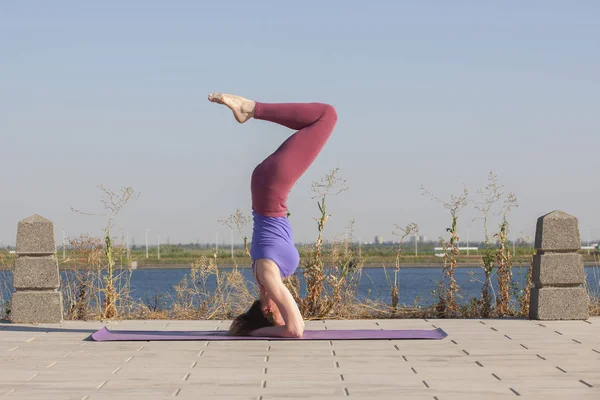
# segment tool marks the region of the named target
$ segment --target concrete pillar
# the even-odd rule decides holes
[[[14,274],[14,292],[12,297],[11,318],[14,323],[60,323],[63,318],[63,305],[61,293],[57,290],[60,286],[59,271],[56,256],[56,248],[53,223],[47,219],[38,215],[34,215],[19,222],[17,232],[16,251],[17,257]]]
[[[577,252],[581,247],[581,242],[577,218],[561,211],[554,211],[538,218],[536,227],[535,246],[537,252],[533,261],[532,279],[534,286],[531,291],[530,306],[530,318],[540,320],[580,320],[589,318],[589,297],[584,287],[585,277],[583,258]]]

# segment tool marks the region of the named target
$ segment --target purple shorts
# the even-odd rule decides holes
[[[286,217],[265,217],[253,211],[253,233],[250,252],[253,262],[253,273],[256,260],[263,258],[271,260],[279,267],[281,277],[284,278],[291,276],[296,270],[300,261],[300,256],[293,242],[291,225]]]

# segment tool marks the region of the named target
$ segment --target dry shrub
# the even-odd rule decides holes
[[[354,221],[350,222],[343,237],[334,241],[331,248],[330,258],[329,262],[330,266],[327,271],[325,290],[325,302],[328,302],[329,313],[326,317],[333,318],[353,318],[356,312],[356,297],[358,288],[362,274],[362,269],[364,265],[364,260],[353,245]]]
[[[244,312],[247,308],[257,297],[256,288],[250,289],[247,281],[236,266],[231,272],[220,271],[214,258],[202,256],[199,260],[193,263],[189,274],[185,276],[175,287],[176,294],[171,315],[176,319],[230,319]],[[215,288],[211,291],[209,282],[210,278],[215,280]]]
[[[126,314],[136,307],[129,295],[129,283],[130,273],[123,272],[117,273],[117,259],[122,259],[124,254],[128,253],[123,243],[115,246],[112,234],[115,219],[125,205],[132,199],[137,197],[135,191],[130,187],[120,188],[117,193],[100,185],[99,187],[105,195],[101,201],[104,206],[105,212],[101,214],[86,213],[72,208],[75,212],[86,215],[101,216],[106,218],[106,223],[104,231],[101,263],[95,269],[94,278],[96,282],[95,287],[97,304],[102,304],[100,311],[100,318],[105,319],[117,318],[121,312]]]
[[[11,311],[11,301],[13,284],[11,278],[11,271],[14,271],[14,266],[16,258],[15,254],[11,254],[7,248],[2,247],[0,250],[0,319],[8,319]]]
[[[106,249],[107,241],[100,238],[83,234],[76,238],[69,238],[69,243],[72,249],[69,256],[66,260],[60,262],[65,272],[61,280],[61,286],[65,307],[65,319],[77,320],[127,318],[139,306],[131,299],[130,286],[131,271],[126,269],[118,269],[113,259],[112,268],[109,268],[110,263],[107,259],[106,255],[118,256],[125,251],[124,246],[108,242],[112,247],[111,251]]]
[[[402,227],[397,224],[395,226],[396,231],[392,231],[394,235],[400,237],[396,255],[395,265],[394,276],[393,284],[391,284],[387,276],[387,271],[386,274],[386,279],[390,287],[391,295],[391,304],[393,309],[397,310],[399,302],[399,282],[400,262],[400,258],[402,250],[402,244],[405,238],[411,235],[411,234],[418,235],[418,225],[414,223],[410,223],[404,227]]]
[[[100,314],[100,309],[94,306],[102,303],[99,297],[99,292],[96,287],[94,277],[101,268],[102,244],[102,240],[84,234],[77,238],[70,238],[69,242],[71,249],[68,259],[60,261],[65,271],[64,276],[61,281],[61,288],[65,309],[64,318],[74,320],[86,320]]]
[[[595,254],[595,265],[592,269],[591,276],[588,276],[586,280],[585,286],[588,293],[590,301],[589,306],[589,310],[590,316],[600,316],[600,258],[599,254]],[[595,289],[589,283],[590,281],[594,282]]]
[[[446,229],[450,236],[450,241],[446,242],[442,236],[439,241],[444,250],[444,255],[443,276],[442,280],[438,285],[438,302],[437,306],[438,316],[443,318],[456,317],[460,315],[456,298],[460,291],[460,288],[455,279],[454,274],[456,267],[456,256],[459,254],[458,245],[459,238],[457,228],[458,215],[460,210],[468,204],[468,192],[465,187],[462,193],[457,196],[451,194],[449,201],[445,201],[435,196],[421,186],[422,194],[430,196],[432,200],[436,201],[449,211],[452,219],[451,227]]]

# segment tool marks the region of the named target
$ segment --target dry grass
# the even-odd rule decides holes
[[[443,201],[423,190],[449,210],[452,221],[448,241],[441,239],[445,254],[442,279],[437,288],[437,303],[427,307],[399,306],[399,277],[402,242],[409,235],[418,233],[417,225],[412,223],[403,228],[396,225],[394,234],[400,237],[392,280],[386,275],[391,297],[391,303],[369,299],[361,300],[356,297],[365,260],[362,254],[353,246],[353,220],[348,226],[344,234],[328,243],[325,233],[329,216],[327,209],[327,199],[346,190],[345,181],[339,177],[337,168],[313,185],[319,211],[316,221],[318,230],[315,244],[309,246],[303,251],[302,264],[297,273],[284,281],[299,305],[305,319],[422,318],[482,318],[508,316],[527,317],[531,284],[531,262],[524,288],[514,287],[511,277],[512,255],[507,246],[508,227],[507,216],[509,209],[516,205],[516,198],[511,193],[506,199],[500,213],[502,219],[499,232],[494,235],[501,243],[498,249],[487,248],[481,257],[486,279],[482,283],[481,298],[472,298],[461,304],[457,301],[461,291],[454,277],[459,240],[457,225],[459,212],[467,203],[467,191]],[[127,188],[120,193],[104,190],[108,198],[104,202],[108,219],[105,235],[99,239],[85,235],[69,240],[72,250],[68,259],[59,261],[66,270],[61,279],[61,290],[64,297],[65,319],[78,320],[123,319],[231,319],[245,311],[259,297],[256,285],[245,278],[236,264],[229,273],[219,267],[220,260],[216,251],[212,256],[204,255],[190,265],[190,271],[174,286],[174,294],[170,297],[163,293],[157,293],[144,301],[133,300],[130,291],[131,270],[118,268],[116,259],[129,258],[128,248],[121,243],[117,244],[111,234],[115,215],[133,195],[133,191]],[[490,173],[490,183],[484,192],[486,198],[474,208],[483,212],[486,240],[488,244],[487,224],[492,205],[502,197],[494,176]],[[246,254],[249,258],[249,239],[245,231],[252,220],[238,210],[221,222],[242,237]],[[6,318],[10,313],[10,295],[12,282],[0,275],[0,316]],[[590,297],[590,315],[600,315],[600,293],[587,287]],[[0,266],[13,268],[15,256],[0,248]],[[498,274],[498,295],[492,291],[491,278],[494,271]],[[600,267],[595,267],[589,281],[600,282]],[[306,282],[305,293],[300,292],[300,277]]]
[[[451,227],[445,230],[451,235],[449,243],[441,236],[440,242],[444,250],[444,261],[442,281],[438,284],[438,296],[439,300],[437,306],[438,317],[447,318],[456,317],[460,315],[456,298],[460,291],[460,288],[455,279],[454,274],[456,267],[456,256],[459,254],[458,245],[459,238],[457,228],[457,223],[460,210],[468,204],[468,192],[465,187],[462,193],[457,196],[452,194],[449,201],[445,201],[437,197],[421,186],[422,194],[430,196],[432,200],[436,201],[449,211],[452,219]]]
[[[11,273],[14,269],[15,255],[9,253],[7,249],[2,246],[0,249],[0,268],[1,266],[0,275],[0,319],[8,319],[10,315],[11,307],[12,281],[10,279]]]

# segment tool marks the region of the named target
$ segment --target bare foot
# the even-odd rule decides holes
[[[232,110],[235,118],[239,123],[243,123],[254,116],[255,102],[239,96],[221,93],[208,94],[208,100],[212,102],[225,105]]]

